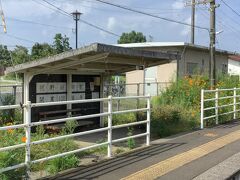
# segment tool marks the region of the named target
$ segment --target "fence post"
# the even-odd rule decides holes
[[[117,93],[118,95],[116,96],[120,97],[121,96],[120,93],[120,84],[117,84]],[[117,100],[117,111],[121,110],[120,109],[120,100]]]
[[[159,94],[159,83],[157,81],[157,97]]]
[[[151,98],[149,94],[147,97],[147,128],[145,129],[147,129],[146,144],[148,147],[150,144],[150,123],[151,109],[151,107],[150,102]]]
[[[140,83],[138,83],[137,86],[137,96],[140,96]],[[137,100],[137,109],[139,109],[139,97]]]
[[[109,112],[108,119],[108,129],[109,127],[108,132],[108,157],[110,158],[112,155],[112,96],[109,96],[108,99],[108,114]]]
[[[234,89],[234,98],[233,107],[234,115],[234,119],[236,119],[236,86]]]
[[[201,129],[205,128],[204,127],[204,89],[201,89]]]
[[[31,146],[30,148],[31,140],[31,102],[29,101],[27,101],[27,103],[25,107],[26,111],[26,117],[25,121],[26,127],[25,127],[26,143],[25,141],[26,145],[26,152],[25,156],[26,172],[26,178],[29,179],[30,179],[30,165],[31,161],[30,157],[31,151],[30,152]],[[25,139],[24,137],[23,140]]]
[[[216,125],[218,125],[219,121],[218,110],[218,106],[219,92],[217,87],[215,94],[215,109],[216,121]]]
[[[15,102],[16,105],[17,90],[17,85],[14,85],[13,88],[13,94]]]

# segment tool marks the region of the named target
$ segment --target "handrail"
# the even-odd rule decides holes
[[[215,118],[216,122],[217,125],[218,123],[219,116],[225,116],[223,115],[233,114],[233,118],[236,119],[236,113],[240,111],[240,110],[237,110],[237,105],[239,105],[240,103],[239,99],[240,95],[236,93],[239,92],[240,88],[232,88],[230,89],[224,89],[206,90],[202,89],[201,92],[201,129],[205,128],[204,127],[204,120],[211,119]],[[231,107],[232,105],[233,109],[231,111],[219,114],[219,109],[222,108]],[[232,98],[232,102],[230,102],[227,104],[219,105],[219,100],[225,100],[223,99],[227,99],[231,100]],[[209,116],[205,116],[204,111],[215,110],[215,113]],[[220,92],[231,92],[231,90],[233,95],[220,96]],[[206,107],[205,108],[206,102],[214,102],[214,106]],[[205,95],[206,93],[209,94],[213,94],[214,97],[207,99],[205,99]]]
[[[25,110],[24,117],[24,124],[20,124],[0,127],[0,131],[5,131],[11,129],[19,129],[21,128],[25,130],[26,138],[27,139],[25,143],[4,147],[0,148],[0,152],[21,148],[25,147],[25,163],[23,163],[9,167],[7,167],[0,169],[0,173],[2,173],[11,170],[17,169],[21,167],[27,167],[26,171],[28,175],[30,172],[30,165],[33,164],[64,156],[75,153],[105,145],[109,146],[107,156],[110,157],[112,156],[112,144],[130,139],[135,138],[146,136],[146,146],[150,145],[150,110],[151,112],[150,102],[151,96],[140,96],[118,97],[113,97],[109,96],[108,98],[92,99],[81,100],[67,101],[56,102],[40,103],[32,103],[29,101],[22,105],[18,105],[0,106],[0,110],[14,109],[18,108],[22,108]],[[35,107],[52,106],[56,105],[69,104],[85,103],[96,102],[102,102],[107,100],[108,104],[108,112],[72,117],[57,119],[46,121],[35,122],[31,122],[31,109]],[[31,146],[60,140],[67,138],[71,138],[100,132],[104,131],[108,131],[108,138],[107,142],[101,143],[78,149],[35,160],[31,160]],[[108,126],[104,128],[101,128],[82,132],[63,135],[35,141],[31,141],[31,128],[36,126],[43,125],[53,124],[65,122],[72,120],[78,120],[99,117],[104,117],[108,117]],[[134,112],[141,112],[147,112],[147,119],[143,121],[125,124],[118,125],[112,126],[112,115]],[[117,100],[124,100],[127,99],[147,99],[147,107],[138,109],[130,109],[119,111],[113,111],[112,105],[113,107],[112,101]],[[139,125],[142,124],[146,124],[146,132],[144,133],[112,140],[112,130],[115,129]]]

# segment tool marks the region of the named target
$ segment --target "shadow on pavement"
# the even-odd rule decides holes
[[[239,125],[240,125],[240,122],[238,118],[237,120],[233,120],[225,123],[223,124],[221,124],[217,126],[212,128],[213,129],[218,129],[229,128],[233,128]]]
[[[157,144],[132,152],[123,155],[112,159],[87,166],[81,166],[79,167],[64,173],[58,175],[54,177],[49,177],[41,179],[44,180],[71,180],[86,179],[84,180],[94,179],[98,177],[111,172],[120,168],[131,165],[132,164],[143,160],[153,156],[158,155],[166,151],[176,148],[185,144],[186,143],[164,143],[160,144]]]

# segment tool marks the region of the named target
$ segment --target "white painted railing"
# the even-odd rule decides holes
[[[38,163],[60,157],[79,152],[106,145],[108,146],[108,151],[107,156],[110,157],[112,156],[112,144],[130,139],[135,138],[146,136],[146,145],[149,146],[150,144],[150,96],[142,96],[120,97],[115,97],[109,96],[108,98],[94,99],[81,100],[69,101],[56,102],[42,103],[34,103],[28,102],[22,106],[25,110],[24,124],[0,127],[0,131],[3,131],[11,129],[15,129],[24,128],[26,135],[26,142],[21,144],[5,147],[0,148],[0,152],[25,147],[25,162],[17,165],[0,169],[0,173],[2,173],[11,170],[17,169],[22,167],[26,167],[28,176],[30,172],[30,165],[33,164]],[[35,160],[31,160],[30,156],[31,154],[31,146],[34,145],[50,142],[60,140],[65,138],[69,138],[101,132],[108,131],[108,138],[107,142],[101,143],[67,152]],[[95,102],[103,102],[108,101],[108,112],[106,112],[95,114],[80,116],[64,118],[46,121],[36,122],[31,122],[31,108],[36,107],[50,106],[70,104],[75,104]],[[36,126],[43,125],[58,123],[66,122],[70,120],[78,120],[85,119],[94,118],[97,117],[108,117],[108,126],[103,128],[86,131],[72,134],[64,135],[56,137],[35,141],[31,141],[31,128]],[[117,111],[113,112],[112,105],[112,100],[122,100],[125,99],[147,99],[147,106],[146,108],[126,110],[122,111]],[[113,126],[112,123],[112,114],[118,114],[134,112],[142,112],[147,112],[147,119],[143,121]],[[112,139],[112,130],[125,127],[135,126],[141,124],[146,124],[146,132],[141,134],[126,137],[118,139]],[[8,106],[0,106],[0,110],[12,109],[16,109],[22,107],[19,105],[10,105]]]
[[[205,120],[211,119],[215,119],[216,126],[219,122],[219,117],[222,116],[230,114],[233,114],[233,119],[236,119],[237,117],[237,113],[238,111],[239,113],[240,109],[237,109],[237,105],[240,105],[240,100],[239,102],[240,94],[240,88],[234,88],[230,89],[224,89],[206,90],[202,89],[201,92],[201,129],[205,128],[204,127]],[[226,108],[227,107],[232,107],[231,110],[227,111],[228,112],[221,113],[218,111],[222,108]],[[218,101],[226,99],[227,99],[231,101],[230,103],[219,105],[220,103]],[[212,115],[208,116],[205,115],[207,111],[211,111],[209,110],[214,110],[214,112]],[[208,102],[212,102],[214,105],[215,106],[206,107],[206,103]],[[224,93],[233,94],[231,95],[221,96],[220,93]],[[206,100],[206,96],[208,96],[211,98],[207,98]]]

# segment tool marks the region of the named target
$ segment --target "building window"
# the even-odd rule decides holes
[[[187,74],[190,75],[196,74],[198,70],[198,63],[187,63]]]
[[[226,64],[222,64],[222,72],[223,74],[227,74],[228,68],[227,70],[227,65]]]

